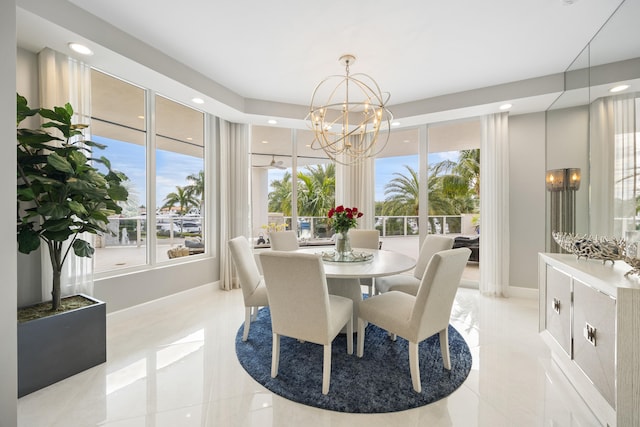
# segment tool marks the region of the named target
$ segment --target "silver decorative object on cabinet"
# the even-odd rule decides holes
[[[562,249],[577,256],[578,259],[583,258],[603,260],[603,262],[621,260],[625,258],[625,251],[626,243],[624,239],[619,238],[578,235],[562,232],[553,232],[552,234],[554,239]]]
[[[552,235],[557,244],[564,250],[577,256],[579,260],[581,258],[602,260],[603,262],[610,261],[613,263],[617,260],[621,260],[628,264],[632,268],[623,276],[635,275],[640,276],[640,254],[638,246],[640,242],[636,242],[627,243],[625,239],[620,238],[602,237],[595,237],[584,235],[575,235],[570,233],[558,232],[553,232]]]

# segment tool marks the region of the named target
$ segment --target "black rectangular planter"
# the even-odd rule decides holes
[[[18,324],[18,398],[62,380],[106,361],[106,303],[87,296],[82,296],[96,303],[89,306]]]

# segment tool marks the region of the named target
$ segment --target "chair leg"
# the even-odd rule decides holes
[[[280,335],[273,332],[272,347],[272,358],[271,377],[274,378],[277,376],[279,365],[279,361],[280,339]]]
[[[245,320],[242,341],[247,341],[250,328],[251,319],[252,315],[252,307],[246,307],[245,310]]]
[[[329,391],[330,384],[331,366],[331,353],[332,345],[328,344],[324,345],[323,368],[322,394],[326,395]]]
[[[421,393],[421,384],[419,366],[419,348],[418,344],[410,341],[409,344],[409,354],[410,370],[413,387],[416,392]]]
[[[350,355],[354,354],[353,353],[353,316],[350,316],[349,320],[347,324],[347,353]]]
[[[359,318],[358,318],[357,341],[357,356],[361,358],[362,357],[363,357],[364,346],[365,330],[365,323],[366,323],[363,319]]]
[[[451,371],[451,365],[449,348],[448,331],[448,327],[445,327],[439,334],[440,345],[443,361],[444,368]]]
[[[257,318],[259,307],[252,307],[252,313],[251,320],[254,321],[257,319]]]
[[[390,333],[389,331],[389,335],[392,341],[396,341],[397,337],[397,335],[393,333]]]

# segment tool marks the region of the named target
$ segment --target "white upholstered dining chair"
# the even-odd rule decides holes
[[[454,242],[454,238],[446,236],[436,235],[427,235],[420,249],[413,275],[405,274],[400,274],[377,278],[375,284],[375,289],[376,293],[384,293],[394,290],[404,292],[412,295],[416,295],[423,275],[432,256],[436,253],[445,250],[452,249]]]
[[[296,232],[292,230],[286,231],[269,232],[269,236],[271,248],[272,250],[283,251],[293,251],[298,249],[299,245]]]
[[[347,353],[353,355],[353,301],[347,298],[328,294],[326,279],[321,258],[317,254],[290,253],[275,251],[265,251],[259,255],[269,296],[273,337],[272,363],[271,376],[275,378],[279,369],[280,336],[285,336],[324,346],[322,394],[327,394],[329,390],[331,369],[331,354],[332,342],[343,327],[347,324]]]
[[[409,341],[409,357],[410,371],[413,387],[416,392],[421,392],[421,384],[419,366],[419,343],[438,332],[444,368],[450,371],[451,365],[449,350],[448,327],[453,303],[463,271],[471,252],[467,247],[437,252],[431,259],[423,277],[416,296],[397,291],[392,291],[366,299],[359,303],[357,341],[357,356],[362,357],[364,352],[365,324],[369,322],[382,328]]]
[[[240,236],[229,240],[228,245],[237,270],[241,287],[243,294],[245,309],[245,320],[242,340],[246,341],[249,333],[251,321],[256,319],[258,308],[269,305],[267,291],[263,278],[260,274],[250,245],[245,237]]]
[[[352,248],[375,249],[379,249],[380,245],[380,232],[376,229],[350,229],[348,233]],[[373,296],[374,278],[361,278],[359,283],[368,287],[368,295]]]

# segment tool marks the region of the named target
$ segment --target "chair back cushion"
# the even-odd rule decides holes
[[[265,251],[260,254],[260,260],[269,297],[273,332],[279,334],[320,344],[326,344],[329,328],[329,298],[323,264],[319,255],[293,252]]]
[[[241,236],[229,240],[228,245],[237,270],[240,283],[245,301],[251,296],[262,280],[253,252],[249,243],[245,237]]]
[[[271,249],[279,251],[293,251],[299,249],[296,232],[291,230],[287,231],[271,232],[269,234]]]
[[[454,238],[446,236],[436,235],[427,235],[420,249],[414,272],[414,277],[421,281],[429,262],[434,254],[441,251],[452,249],[454,241]]]
[[[432,258],[422,279],[411,315],[410,322],[410,329],[416,333],[415,338],[420,341],[440,331],[448,326],[453,302],[465,267],[471,252],[468,248],[459,248],[437,252]]]
[[[380,232],[376,229],[369,230],[355,229],[351,229],[348,233],[350,238],[351,248],[356,248],[379,249],[379,238]]]

